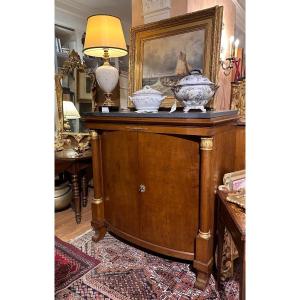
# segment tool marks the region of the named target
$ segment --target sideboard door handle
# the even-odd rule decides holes
[[[140,184],[139,188],[139,192],[144,193],[146,190],[146,188],[144,184]]]

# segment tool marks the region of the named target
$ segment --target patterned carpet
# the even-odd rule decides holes
[[[114,300],[173,299],[171,300],[196,299],[226,299],[233,300],[238,299],[238,284],[236,280],[224,281],[219,292],[216,288],[216,284],[213,276],[210,277],[209,283],[205,290],[201,291],[193,287],[196,278],[195,274],[191,269],[191,265],[187,263],[178,262],[147,253],[129,245],[119,240],[107,233],[104,239],[97,243],[92,243],[91,238],[94,232],[88,231],[87,233],[71,242],[76,247],[85,253],[97,259],[101,262],[90,271],[64,289],[60,291],[56,294],[56,299],[110,299]]]
[[[55,236],[55,290],[56,292],[66,287],[70,284],[77,279],[81,277],[98,264],[100,262],[94,258],[87,255],[74,246],[64,242]]]

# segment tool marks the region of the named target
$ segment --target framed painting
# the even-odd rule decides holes
[[[93,88],[93,76],[90,75],[83,71],[79,70],[78,69],[77,76],[77,102],[87,103],[88,102],[92,102],[92,98],[93,96],[92,92]]]
[[[139,26],[135,27],[131,29],[130,68],[130,84],[129,89],[131,95],[144,86],[148,85],[166,95],[166,99],[162,102],[161,107],[171,107],[175,100],[171,88],[178,80],[187,75],[191,70],[200,69],[212,82],[216,82],[219,67],[220,45],[222,20],[223,6],[216,6],[211,8]],[[128,103],[129,108],[134,106],[130,99]]]

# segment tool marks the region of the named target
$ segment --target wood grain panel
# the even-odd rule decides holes
[[[112,225],[129,234],[139,236],[139,226],[137,217],[139,213],[138,209],[137,192],[137,182],[138,164],[136,163],[137,157],[137,132],[113,131],[115,132],[105,132],[102,134],[103,168],[104,203],[105,219]]]
[[[235,158],[235,170],[241,170],[245,169],[246,165],[245,158],[245,154],[246,146],[245,148],[246,136],[246,129],[245,125],[237,125],[236,128],[236,139]]]
[[[199,216],[199,143],[192,139],[167,135],[144,133],[138,133],[139,157],[139,183],[146,185],[146,191],[140,194],[140,220],[141,238],[156,245],[187,252],[194,252],[194,247],[195,237],[197,233]]]
[[[150,250],[161,254],[163,255],[175,257],[180,259],[189,260],[193,260],[194,258],[194,252],[188,252],[180,251],[168,248],[161,246],[148,242],[143,239],[140,239],[136,237],[123,232],[112,226],[107,222],[105,222],[110,233],[111,232],[112,232],[118,236],[134,244],[139,246]]]

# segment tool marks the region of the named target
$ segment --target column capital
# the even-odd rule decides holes
[[[206,137],[204,138],[205,137],[201,138],[200,147],[201,150],[204,150],[209,151],[213,149],[213,137]]]
[[[91,139],[97,139],[98,138],[98,134],[95,130],[91,130],[90,133]]]

